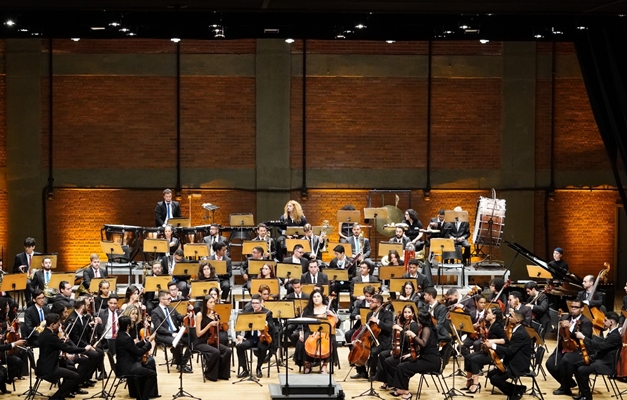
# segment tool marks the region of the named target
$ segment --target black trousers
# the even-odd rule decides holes
[[[236,345],[239,367],[244,371],[248,371],[248,365],[246,362],[246,352],[253,347],[257,346],[257,364],[256,368],[261,369],[267,353],[270,348],[270,345],[259,341],[255,341],[248,339],[246,339]]]
[[[204,373],[206,378],[211,381],[216,381],[219,379],[228,380],[230,377],[230,367],[231,349],[223,344],[220,344],[219,349],[206,343],[198,343],[194,345],[194,349],[201,352],[205,360],[205,368]]]
[[[136,362],[129,372],[135,382],[129,382],[128,386],[129,390],[129,396],[141,400],[147,400],[158,396],[158,391],[157,374],[155,370],[141,364],[142,363]],[[138,389],[140,393],[136,393]]]
[[[509,397],[513,395],[513,394],[522,390],[522,386],[513,384],[507,381],[508,379],[512,379],[514,378],[509,371],[509,369],[506,370],[506,372],[501,372],[499,369],[495,368],[488,373],[488,377],[492,385],[496,387],[504,394]]]
[[[573,377],[575,373],[575,364],[583,360],[581,354],[578,349],[577,351],[563,353],[557,348],[548,359],[545,365],[547,370],[560,385],[559,389],[567,391],[576,386]],[[556,358],[557,360],[557,366],[556,363]]]
[[[615,367],[605,364],[600,361],[594,361],[589,365],[585,365],[584,361],[582,360],[572,365],[575,370],[575,376],[579,390],[581,395],[590,398],[591,396],[591,390],[589,384],[589,378],[591,374],[595,373],[608,375],[612,373]]]
[[[59,367],[59,378],[63,378],[61,386],[60,384],[58,391],[50,398],[66,398],[70,393],[75,392],[79,389],[79,385],[82,381],[80,375],[76,372],[69,369],[63,367]],[[47,377],[42,377],[46,380],[52,383],[56,383],[58,379]]]

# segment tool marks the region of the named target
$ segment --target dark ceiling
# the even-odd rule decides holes
[[[215,38],[217,30],[223,29],[225,39],[273,37],[281,37],[334,39],[338,35],[347,39],[380,40],[421,40],[437,38],[464,39],[534,40],[569,40],[582,27],[594,25],[626,25],[627,0],[583,0],[579,1],[541,0],[436,0],[420,1],[281,0],[181,0],[180,4],[171,0],[3,0],[0,4],[0,17],[5,23],[0,31],[0,37],[52,37],[111,38],[132,36],[156,38]],[[268,33],[267,29],[278,29],[278,33]],[[358,24],[366,25],[364,29],[355,29]],[[14,21],[15,25],[6,25],[8,19]],[[94,27],[106,28],[93,31]]]

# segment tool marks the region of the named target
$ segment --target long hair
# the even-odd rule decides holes
[[[273,266],[269,264],[265,263],[261,268],[257,277],[259,279],[272,279],[276,278]],[[264,266],[268,266],[270,270],[270,275],[268,278],[264,277],[262,271]]]
[[[502,310],[501,311],[500,307],[490,307],[490,310],[495,317],[495,319],[494,323],[499,323],[503,324],[504,320],[504,318]]]
[[[128,302],[132,294],[136,292],[139,294],[140,292],[139,288],[132,284],[128,286],[125,295],[125,303],[129,303]]]
[[[418,316],[418,321],[421,326],[425,326],[428,327],[433,328],[434,326],[431,314],[427,311],[423,310],[421,310]]]
[[[141,312],[139,308],[137,306],[133,305],[128,305],[122,314],[124,316],[128,316],[130,319],[132,311],[137,311],[138,315],[137,317],[137,321],[133,322],[132,323],[132,318],[131,320],[131,324],[135,324],[138,323],[142,316],[141,317]]]
[[[408,322],[408,321],[405,319],[404,314],[405,309],[409,309],[413,312],[412,313],[411,321],[416,321],[417,319],[414,309],[411,305],[408,304],[403,307],[403,308],[400,315],[400,321],[401,325],[403,325]]]
[[[418,220],[418,215],[416,211],[410,208],[406,210],[406,213],[408,213],[410,218],[411,218],[412,222],[417,222]]]
[[[205,296],[203,299],[202,310],[201,312],[203,316],[207,315],[209,310],[207,306],[208,301],[210,300],[214,300],[214,306],[216,301],[213,297],[209,296]]]
[[[199,280],[207,280],[216,279],[218,278],[215,272],[215,268],[212,264],[207,262],[208,261],[203,261],[199,263],[199,268],[198,273],[196,279]],[[205,265],[209,265],[210,269],[210,274],[209,278],[205,278],[203,271]]]
[[[405,289],[407,285],[410,285],[412,289],[412,292],[410,296],[415,294],[416,293],[416,289],[413,281],[407,281],[403,284],[402,289],[402,295],[405,296],[406,296]]]
[[[286,219],[290,217],[289,213],[288,212],[288,205],[291,204],[293,205],[293,209],[291,217],[294,222],[299,223],[302,219],[304,215],[300,204],[294,200],[289,200],[286,204],[284,208],[284,218]]]
[[[307,305],[303,311],[303,313],[306,313],[313,314],[314,308],[313,298],[315,294],[319,294],[322,298],[322,304],[327,305],[328,305],[328,301],[325,297],[322,291],[322,290],[316,288],[311,292]]]

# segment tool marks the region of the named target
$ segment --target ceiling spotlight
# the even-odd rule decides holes
[[[76,42],[80,41],[80,38],[71,38],[72,41]]]
[[[295,42],[295,40],[291,38],[289,38],[285,39],[285,41],[286,43],[291,44]]]
[[[120,28],[119,31],[122,32],[128,32],[131,30],[128,28]]]
[[[367,28],[367,26],[361,23],[359,23],[355,25],[355,29],[363,29]]]
[[[554,35],[562,35],[563,33],[562,31],[558,30],[553,27],[552,26],[551,30]]]
[[[12,20],[11,19],[7,20],[4,24],[9,27],[16,25],[14,24],[16,23]]]
[[[223,27],[214,30],[214,38],[221,39],[225,39],[225,28]]]
[[[450,30],[444,30],[443,33],[445,35],[453,35],[454,33],[454,31]]]
[[[34,36],[40,36],[40,33],[38,32],[32,32],[31,35]]]
[[[386,43],[391,44],[395,43],[397,41],[393,40],[386,40]]]
[[[120,23],[118,22],[112,22],[108,25],[114,27],[120,26]]]
[[[539,39],[541,39],[545,37],[541,34],[537,33],[538,34],[534,34],[534,38]]]
[[[136,36],[136,33],[132,32],[129,32],[125,35],[127,36],[132,36],[130,37],[135,36]]]
[[[213,25],[209,25],[209,27],[215,30],[216,29],[220,29],[221,27],[221,25],[217,24],[211,24]]]
[[[339,33],[334,37],[337,39],[346,39],[346,35],[345,37],[344,33]]]
[[[18,32],[28,32],[28,29],[26,28],[22,28],[18,29]]]
[[[481,44],[485,44],[489,43],[489,39],[481,39],[479,40]]]
[[[586,30],[589,29],[585,26],[577,26],[576,29],[579,30]]]
[[[105,30],[105,27],[99,26],[93,26],[95,27],[91,27],[89,28],[93,31],[96,31]]]
[[[463,24],[459,26],[460,29],[465,30],[470,29],[470,26],[468,25]]]
[[[280,30],[277,28],[264,28],[264,34],[278,34]]]
[[[175,43],[179,43],[181,40],[180,38],[174,37],[175,38],[171,38],[171,41]]]

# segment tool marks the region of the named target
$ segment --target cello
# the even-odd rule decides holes
[[[309,336],[305,342],[305,351],[307,355],[313,358],[325,359],[330,356],[331,348],[331,341],[329,333],[315,331]],[[319,318],[327,318],[333,330],[337,322],[336,317],[328,314],[333,300],[336,298],[333,294],[328,297],[328,304],[323,317]],[[332,335],[335,332],[331,332]]]
[[[376,324],[371,322],[367,322],[357,331],[353,335],[351,338],[352,347],[349,353],[349,361],[350,363],[360,367],[365,365],[370,356],[370,352],[373,342],[377,347],[379,344],[377,339],[381,331],[380,327]],[[380,305],[372,314],[373,317],[378,315],[383,308],[392,303],[390,299],[388,301]]]

